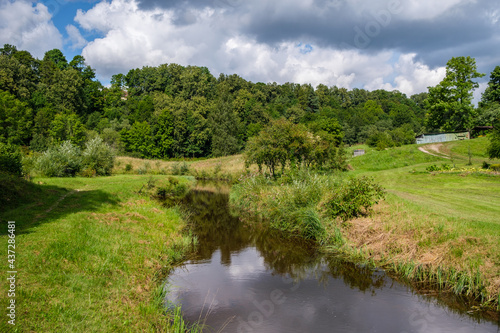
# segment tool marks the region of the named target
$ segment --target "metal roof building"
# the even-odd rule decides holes
[[[456,132],[452,133],[448,133],[428,134],[423,134],[416,137],[416,143],[419,144],[435,143],[453,141],[463,140],[467,140],[471,138],[470,137],[469,132]]]

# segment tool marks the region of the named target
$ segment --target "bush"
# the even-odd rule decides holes
[[[358,179],[354,178],[350,180],[333,193],[325,200],[323,204],[326,209],[327,214],[333,217],[339,216],[345,220],[365,214],[369,213],[372,206],[384,198],[385,194],[383,190],[379,185],[374,183],[371,179],[364,177]]]
[[[50,148],[40,155],[38,159],[36,160],[34,168],[40,175],[48,177],[60,177],[73,176],[82,169],[82,161],[80,149],[69,141],[65,141],[59,145]]]
[[[448,171],[451,170],[451,166],[445,163],[443,163],[440,167],[436,165],[435,164],[427,167],[426,170],[426,171],[431,172]]]
[[[189,174],[189,165],[185,162],[181,162],[183,163],[176,163],[172,165],[171,169],[171,173],[174,175],[185,175]]]
[[[490,167],[491,170],[496,171],[500,171],[500,164],[491,164]]]
[[[180,183],[179,180],[173,177],[168,177],[168,183],[164,184],[154,184],[148,188],[149,192],[152,197],[162,201],[168,205],[176,202],[180,200],[186,196],[190,189],[188,185],[184,183]]]
[[[485,161],[483,161],[482,168],[483,169],[488,169],[490,168],[490,164]]]
[[[112,148],[108,144],[104,143],[100,137],[95,137],[95,138],[87,142],[85,146],[85,149],[82,154],[82,165],[85,170],[87,170],[87,175],[110,175],[112,169],[114,165],[114,161],[115,157]]]
[[[9,144],[0,143],[0,172],[3,172],[15,175],[21,176],[22,172],[22,155],[19,147],[15,145]]]
[[[132,171],[133,169],[133,167],[131,163],[129,163],[125,165],[125,171],[128,172]]]

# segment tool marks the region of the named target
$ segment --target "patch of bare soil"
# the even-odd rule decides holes
[[[438,157],[450,159],[450,157],[443,151],[443,147],[444,147],[442,143],[433,143],[435,144],[430,144],[417,148],[421,151],[427,154]]]

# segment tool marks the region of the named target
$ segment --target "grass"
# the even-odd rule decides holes
[[[372,178],[387,191],[386,199],[374,207],[374,213],[368,216],[360,216],[346,222],[320,214],[321,222],[328,237],[322,239],[326,250],[342,253],[351,259],[366,261],[385,268],[418,283],[470,297],[480,302],[484,308],[497,310],[500,295],[500,174],[480,170],[486,151],[487,139],[481,138],[475,140],[445,143],[440,146],[440,153],[453,159],[429,155],[420,151],[418,145],[411,145],[379,151],[363,146],[353,147],[349,150],[362,148],[367,151],[365,155],[350,159],[349,163],[353,170],[347,174]],[[245,191],[251,195],[242,196],[239,187],[233,187],[231,199],[244,209],[257,211],[265,216],[275,214],[280,215],[286,224],[293,220],[288,217],[321,204],[315,196],[296,187],[292,192],[286,186],[282,189],[274,184],[247,184]],[[335,185],[331,188],[323,184],[335,184],[335,180],[327,180],[328,176],[315,176],[322,180],[311,177],[307,183],[319,193],[334,191]],[[458,169],[448,172],[426,172],[430,165],[453,164]],[[301,205],[287,203],[297,199],[302,201]],[[473,165],[468,166],[470,148]],[[272,224],[281,219],[273,217]]]
[[[418,280],[415,267],[419,267],[427,281],[445,280],[449,290],[470,295],[494,307],[498,306],[500,286],[500,212],[500,174],[480,171],[482,161],[487,160],[486,154],[487,138],[481,138],[472,140],[443,143],[440,151],[453,160],[427,155],[418,151],[416,145],[381,151],[368,150],[366,155],[354,158],[350,161],[355,174],[372,177],[388,191],[387,199],[377,207],[372,217],[352,220],[342,232],[352,248],[366,248],[367,256],[381,263],[389,264],[404,276]],[[457,171],[447,172],[425,172],[429,165],[456,165]],[[469,167],[469,146],[473,164]]]
[[[191,249],[194,239],[181,231],[184,225],[179,208],[165,208],[158,202],[138,193],[151,176],[120,175],[110,177],[88,178],[36,178],[33,184],[19,185],[22,190],[27,188],[35,195],[25,194],[25,198],[34,201],[15,204],[0,213],[1,225],[0,236],[4,249],[8,248],[6,221],[16,221],[16,266],[18,273],[16,291],[17,316],[15,329],[20,332],[138,332],[164,332],[179,331],[173,324],[185,326],[178,314],[165,314],[162,303],[161,286],[165,273]],[[179,183],[192,184],[192,178],[179,177]],[[2,283],[2,294],[7,295],[6,283]],[[7,300],[5,296],[0,302],[2,307],[7,306]],[[3,326],[1,332],[9,328]],[[8,270],[4,262],[4,271]],[[163,176],[156,176],[160,181]]]
[[[217,158],[202,159],[179,161],[150,160],[121,156],[116,158],[116,162],[113,170],[113,174],[142,174],[165,175],[174,174],[191,175],[200,180],[214,180],[233,181],[249,171],[253,172],[257,170],[257,166],[253,166],[248,169],[245,166],[244,157],[242,154]]]
[[[418,150],[419,145],[410,145],[379,151],[364,145],[360,146],[352,147],[348,150],[348,153],[355,149],[365,149],[365,155],[359,156],[351,159],[349,163],[356,172],[354,173],[359,173],[359,171],[377,171],[395,169],[415,165],[434,162],[434,163],[443,161],[443,159],[431,155],[425,154]]]

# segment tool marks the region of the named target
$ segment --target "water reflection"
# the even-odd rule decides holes
[[[381,288],[384,284],[384,276],[375,276],[372,270],[365,268],[361,268],[354,264],[331,259],[326,264],[323,255],[319,253],[312,243],[298,239],[284,239],[279,232],[266,228],[265,224],[257,222],[247,223],[242,223],[238,217],[231,213],[227,204],[228,200],[228,194],[220,191],[198,190],[189,194],[184,201],[190,212],[190,221],[194,234],[198,237],[199,243],[196,254],[190,263],[203,262],[212,258],[215,251],[220,251],[220,265],[230,266],[232,256],[249,247],[255,247],[263,260],[264,267],[275,274],[284,275],[298,281],[302,280],[312,271],[316,272],[320,281],[326,280],[330,277],[341,278],[348,285],[363,291],[373,288]]]
[[[228,191],[220,191],[205,187],[205,189],[194,191],[184,201],[191,213],[190,221],[199,241],[199,246],[193,259],[187,262],[172,273],[168,284],[171,289],[167,299],[172,302],[181,303],[186,320],[193,322],[202,319],[213,331],[236,332],[458,332],[498,332],[498,326],[490,323],[478,323],[457,314],[439,304],[436,300],[426,301],[416,296],[405,286],[395,282],[380,271],[375,271],[335,258],[324,258],[312,244],[297,240],[283,239],[278,232],[267,229],[263,223],[243,223],[229,211],[227,203]]]

